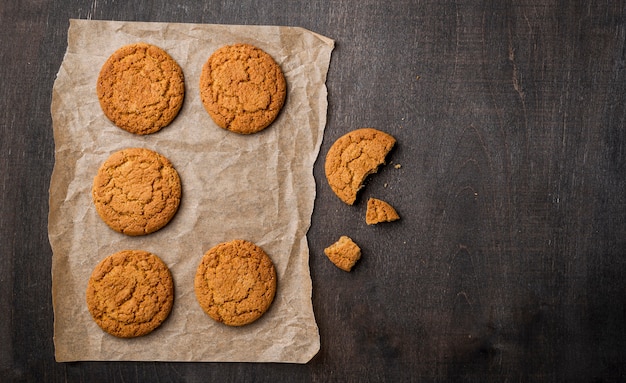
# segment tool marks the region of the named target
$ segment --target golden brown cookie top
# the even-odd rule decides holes
[[[362,128],[350,132],[341,137],[332,145],[327,154],[325,164],[325,172],[328,183],[335,194],[347,204],[351,205],[355,202],[357,194],[367,176],[376,172],[379,166],[385,163],[385,158],[396,142],[394,137],[384,132],[371,128]]]
[[[361,256],[361,250],[357,244],[348,236],[341,236],[338,241],[334,243],[325,249],[324,252],[331,262],[341,269],[349,273],[353,267],[360,258]]]
[[[178,209],[182,192],[179,175],[169,160],[160,154],[151,150],[142,148],[128,148],[113,153],[100,167],[94,179],[92,190],[92,196],[97,212],[107,225],[116,231],[132,236],[145,235],[158,230],[167,224],[173,217]]]
[[[235,240],[217,245],[206,252],[197,269],[194,284],[196,297],[203,310],[213,319],[230,326],[242,326],[250,323],[261,317],[270,306],[274,298],[276,290],[276,274],[274,266],[268,255],[258,246],[248,241],[242,240]]]
[[[400,218],[396,210],[388,203],[382,200],[374,198],[370,198],[367,203],[366,218],[366,224],[371,225],[377,224],[383,222],[389,222],[397,220]]]
[[[124,250],[106,257],[95,267],[89,280],[86,293],[86,298],[88,309],[94,320],[103,330],[112,335],[124,338],[136,337],[148,334],[161,325],[168,316],[173,305],[174,295],[174,286],[170,271],[160,258],[153,254],[142,250]]]
[[[121,47],[108,58],[101,69],[97,84],[97,94],[104,114],[117,126],[132,133],[143,135],[156,132],[171,123],[178,113],[182,106],[184,97],[184,78],[182,70],[175,60],[162,49],[156,46],[144,43],[137,43]]]
[[[200,81],[200,94],[204,107],[217,125],[225,129],[242,134],[250,134],[263,130],[275,120],[284,104],[286,93],[286,82],[282,71],[280,67],[269,54],[254,46],[247,44],[237,44],[222,47],[213,53],[203,66]]]

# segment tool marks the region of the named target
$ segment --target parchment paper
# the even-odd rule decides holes
[[[52,279],[55,354],[57,361],[104,360],[284,362],[305,364],[319,351],[319,334],[311,302],[312,288],[306,235],[309,228],[315,195],[313,165],[319,152],[326,120],[327,96],[325,82],[334,41],[298,27],[214,25],[71,20],[66,53],[54,84],[51,107],[55,144],[55,162],[50,187],[49,238],[53,250]],[[107,58],[122,45],[140,41],[155,44],[168,52],[184,70],[186,91],[184,105],[174,123],[154,135],[137,136],[115,127],[104,115],[99,105],[95,87],[100,68]],[[113,152],[126,147],[143,147],[155,150],[170,159],[181,175],[183,195],[178,213],[165,228],[147,236],[129,237],[109,229],[96,213],[91,197],[92,182],[100,164]],[[201,67],[213,51],[224,45],[238,42],[250,43],[268,52],[283,68],[288,86],[286,103],[277,120],[261,133],[245,136],[223,130],[213,123],[201,104],[198,86]],[[174,309],[162,326],[147,336],[131,339],[119,339],[104,333],[91,318],[85,303],[87,281],[95,265],[108,255],[123,249],[142,249],[158,255],[170,267],[175,283]],[[267,313],[251,325],[234,328],[215,322],[202,311],[195,298],[193,280],[198,263],[205,252],[214,245],[234,239],[247,239],[262,247],[276,265],[278,285],[275,300]]]

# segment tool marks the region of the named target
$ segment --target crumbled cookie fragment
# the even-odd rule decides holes
[[[341,137],[332,145],[326,157],[325,172],[328,183],[335,194],[344,202],[349,205],[354,204],[358,192],[362,187],[364,181],[368,175],[377,172],[379,166],[385,163],[385,158],[397,141],[394,137],[384,132],[371,128],[363,128],[352,131]]]
[[[341,236],[338,241],[326,248],[324,252],[331,262],[341,269],[349,273],[353,267],[360,258],[361,256],[361,250],[357,244],[348,236]]]
[[[368,201],[366,215],[366,222],[368,225],[372,225],[383,222],[389,222],[397,220],[400,218],[397,212],[391,205],[384,201],[379,199],[374,198],[370,198]]]

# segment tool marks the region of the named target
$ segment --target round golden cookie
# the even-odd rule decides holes
[[[179,175],[169,160],[160,154],[151,150],[142,148],[128,148],[113,153],[100,167],[94,179],[92,190],[92,196],[97,212],[106,224],[114,230],[130,236],[136,236],[148,234],[156,231],[163,227],[172,219],[179,207],[182,191]]]
[[[332,145],[327,154],[325,164],[325,172],[328,183],[335,194],[345,203],[351,205],[355,202],[357,193],[362,187],[367,176],[376,172],[379,166],[385,163],[385,158],[396,142],[394,137],[384,132],[371,128],[362,128],[350,132],[341,137]]]
[[[203,310],[213,319],[230,326],[243,326],[256,320],[264,314],[270,306],[274,298],[276,289],[276,274],[274,266],[270,258],[259,246],[244,240],[234,240],[217,245],[206,252],[197,269],[194,284],[196,297]]]
[[[203,66],[200,81],[200,94],[204,107],[217,125],[225,129],[242,134],[251,134],[263,130],[275,120],[284,104],[286,93],[286,82],[282,70],[269,54],[258,48],[248,44],[237,44],[223,47],[213,53]]]
[[[182,70],[175,60],[162,49],[156,46],[144,43],[137,43],[124,46],[120,48],[110,56],[101,69],[97,83],[97,94],[104,114],[117,126],[129,132],[141,135],[153,133],[168,125],[175,118],[182,106],[184,97],[184,78]]]
[[[95,267],[89,280],[86,293],[86,298],[88,309],[94,320],[103,330],[112,335],[124,338],[136,337],[148,334],[161,325],[171,312],[174,298],[174,286],[170,271],[160,258],[149,252],[138,250],[124,250],[108,256]]]

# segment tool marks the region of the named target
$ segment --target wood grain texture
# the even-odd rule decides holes
[[[0,3],[0,79],[0,381],[142,382],[147,381],[308,381],[312,382],[413,381],[617,381],[626,379],[626,107],[626,5],[624,1],[407,1],[277,1],[207,2],[39,0],[24,2],[11,0]],[[50,114],[51,88],[65,51],[69,18],[238,24],[274,24],[300,26],[336,39],[327,82],[329,97],[327,130],[315,170],[318,193],[309,236],[314,308],[321,335],[321,352],[307,365],[220,363],[54,363],[52,338],[51,252],[47,237],[48,187],[55,156]],[[332,142],[349,130],[370,126],[391,133],[398,141],[387,165],[369,179],[353,207],[339,201],[324,180],[323,159]],[[363,249],[363,257],[349,274],[329,263],[322,251],[341,235],[349,235]],[[370,227],[364,222],[366,202],[369,196],[384,199],[396,208],[402,220]]]

